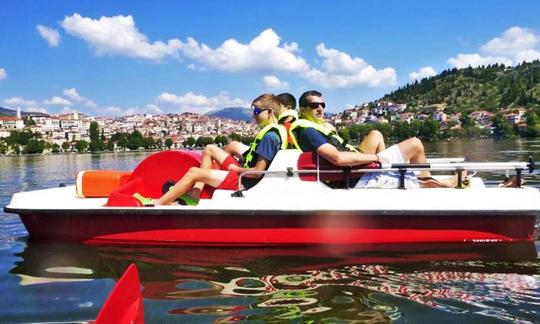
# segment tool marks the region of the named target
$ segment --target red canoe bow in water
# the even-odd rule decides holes
[[[127,269],[114,287],[100,311],[97,318],[94,323],[97,324],[108,324],[112,323],[119,324],[140,324],[144,323],[144,316],[143,299],[140,287],[138,271],[136,265],[132,263]]]

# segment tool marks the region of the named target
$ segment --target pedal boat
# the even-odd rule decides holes
[[[516,170],[519,179],[523,171],[534,168],[534,162],[480,163],[468,163],[460,159],[438,159],[425,164],[372,165],[349,168],[337,168],[315,154],[292,150],[284,150],[279,152],[259,183],[251,189],[238,191],[216,190],[206,186],[199,204],[195,206],[176,205],[152,207],[144,207],[132,195],[136,192],[146,197],[157,198],[162,196],[164,184],[170,181],[178,181],[191,167],[200,165],[200,154],[192,151],[166,151],[155,153],[146,158],[132,171],[87,171],[79,173],[76,184],[41,190],[15,193],[3,211],[19,215],[33,241],[67,241],[97,244],[188,245],[218,246],[305,245],[328,245],[416,243],[458,243],[515,242],[534,241],[536,217],[540,214],[540,191],[531,187],[508,188],[486,187],[481,177],[471,177],[466,188],[409,189],[400,184],[401,188],[381,189],[351,189],[349,184],[363,172],[401,172],[426,169],[434,171],[490,170],[497,169]]]

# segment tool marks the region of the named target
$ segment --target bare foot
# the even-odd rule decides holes
[[[432,177],[418,177],[420,187],[425,188],[456,188],[458,185],[458,174],[442,179],[436,179]],[[463,169],[462,174],[462,186],[463,188],[467,187],[469,183],[469,179],[467,176],[467,171]]]
[[[517,183],[517,178],[516,176],[512,176],[512,177],[506,179],[503,183],[499,184],[499,187],[504,188],[513,188],[517,187],[518,181]],[[525,183],[524,179],[522,177],[521,182],[521,186]]]

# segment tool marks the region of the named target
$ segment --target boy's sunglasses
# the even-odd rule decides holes
[[[258,116],[261,113],[266,110],[270,110],[271,109],[256,107],[258,106],[253,106],[253,114],[254,116]]]
[[[324,109],[326,108],[326,104],[323,102],[313,102],[311,103],[307,103],[307,107],[312,109],[316,109],[320,106],[319,105]]]

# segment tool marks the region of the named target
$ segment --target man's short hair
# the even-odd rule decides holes
[[[258,106],[259,108],[266,109],[271,109],[274,114],[275,114],[280,111],[280,102],[277,96],[274,95],[270,93],[266,93],[259,96],[253,100],[252,105]]]
[[[307,97],[311,96],[315,96],[320,97],[323,95],[321,93],[315,90],[311,90],[303,93],[299,99],[299,106],[300,108],[305,107],[307,107],[308,102],[307,101]]]
[[[296,109],[296,100],[294,96],[292,94],[288,93],[282,93],[278,95],[277,96],[278,100],[282,103],[281,104],[289,109],[293,109],[292,110]]]

